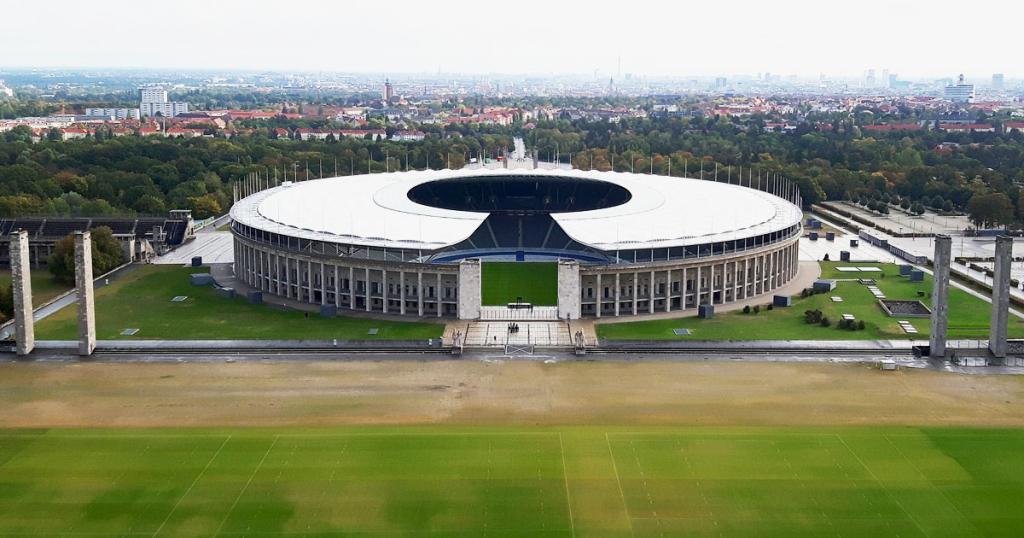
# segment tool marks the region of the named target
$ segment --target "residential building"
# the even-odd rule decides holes
[[[965,82],[964,75],[960,74],[957,84],[946,86],[944,90],[944,97],[953,103],[964,104],[973,102],[975,98],[975,89],[973,84],[968,84]]]
[[[166,117],[173,117],[185,113],[189,111],[188,103],[182,102],[169,102],[167,91],[161,88],[140,88],[140,111],[142,116],[153,116],[160,115]]]
[[[140,119],[140,108],[86,108],[85,113],[86,116],[103,117],[113,118],[118,120],[129,119]]]

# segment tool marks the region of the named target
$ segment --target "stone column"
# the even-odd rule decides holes
[[[400,306],[400,314],[405,316],[406,312],[406,304],[405,297],[406,299],[405,288],[405,275],[404,271],[400,270],[399,273],[399,282],[398,287]]]
[[[649,291],[648,296],[649,300],[648,311],[649,314],[653,314],[655,310],[655,294],[656,290],[655,283],[655,271],[651,270],[650,273],[650,280],[648,289]]]
[[[989,349],[993,356],[999,358],[1005,358],[1007,354],[1007,338],[1012,252],[1013,240],[1010,236],[999,236],[996,240],[992,301],[992,312],[990,326]]]
[[[687,301],[686,294],[687,296],[688,271],[687,267],[684,266],[682,270],[681,285],[681,303],[680,310],[686,310],[687,306]]]
[[[600,318],[603,304],[603,297],[602,278],[601,273],[597,273],[596,278],[597,297],[596,312],[596,317]]]
[[[334,265],[334,283],[335,305],[336,308],[341,308],[341,297],[340,274],[340,268],[338,265]]]
[[[327,276],[325,268],[325,263],[321,261],[320,266],[320,275],[321,283],[320,281],[321,293],[321,305],[327,305]]]
[[[441,318],[443,314],[442,309],[442,294],[441,290],[442,286],[442,275],[440,272],[436,274],[436,305],[437,309],[436,316]]]
[[[739,300],[739,285],[740,281],[739,274],[739,261],[737,260],[733,262],[732,277],[733,275],[733,290],[732,301],[735,302]]]
[[[557,311],[559,319],[580,319],[582,310],[581,303],[581,286],[579,264],[574,260],[559,260],[557,268]]]
[[[665,302],[664,307],[664,312],[669,312],[671,311],[672,285],[672,270],[668,269],[666,272]]]
[[[699,265],[696,267],[695,284],[695,306],[699,307],[702,304],[701,299],[702,284],[701,280],[702,276],[702,269]]]
[[[382,312],[387,315],[388,312],[388,302],[389,296],[387,268],[386,270],[386,266],[382,271],[382,280],[381,284],[382,300]]]
[[[354,311],[356,307],[356,300],[355,293],[356,287],[355,274],[354,276],[355,269],[353,266],[349,266],[349,283],[348,287],[349,297],[349,308]]]
[[[76,287],[78,299],[78,324],[79,342],[78,351],[79,355],[87,356],[92,354],[96,344],[95,321],[95,313],[91,251],[91,235],[89,231],[76,232],[74,238],[75,247]]]
[[[614,310],[614,314],[617,318],[620,314],[620,300],[621,296],[620,273],[616,272],[615,275],[615,287],[613,295],[615,301]]]
[[[948,314],[949,306],[948,302],[951,253],[951,238],[947,235],[936,235],[933,263],[934,274],[932,300],[932,309],[930,335],[930,356],[945,358],[946,354],[946,345],[948,325]]]
[[[365,311],[369,312],[371,311],[372,295],[372,287],[371,283],[370,270],[368,266],[365,270]]]
[[[291,282],[290,259],[287,255],[283,257],[284,265],[284,269],[283,282],[285,289],[284,296],[289,299],[291,298]]]
[[[421,317],[424,315],[423,288],[423,275],[422,271],[417,271],[417,308],[418,316]]]
[[[307,302],[312,304],[315,303],[314,283],[312,267],[313,267],[313,263],[311,259],[306,261],[307,277]]]
[[[28,355],[35,347],[32,294],[31,281],[30,256],[28,234],[26,230],[19,230],[11,234],[9,245],[12,278],[13,300],[15,325],[16,351],[17,355]]]
[[[479,319],[481,314],[481,263],[479,259],[465,259],[459,263],[458,286],[458,319]]]
[[[634,270],[632,278],[632,315],[636,316],[638,313],[638,306],[639,284],[639,273]]]

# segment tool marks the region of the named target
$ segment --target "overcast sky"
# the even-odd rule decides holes
[[[954,76],[961,71],[979,80],[999,71],[1010,77],[1024,76],[1020,30],[1012,27],[1024,19],[1024,1],[1018,0],[664,0],[516,1],[442,0],[330,1],[308,0],[17,0],[3,3],[0,31],[0,67],[33,67],[45,66],[310,70],[380,73],[450,72],[473,73],[616,73],[619,57],[623,73],[678,76],[755,74],[762,72],[814,76],[819,74],[861,76],[868,68],[887,69],[904,77]]]

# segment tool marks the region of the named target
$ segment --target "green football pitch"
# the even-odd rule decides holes
[[[387,428],[347,428],[313,429],[0,430],[0,536],[71,536],[509,536],[1024,536],[1024,430],[887,428],[611,428],[605,427],[500,429],[443,427]]]
[[[557,264],[536,262],[484,262],[482,266],[482,304],[487,305],[503,305],[515,301],[521,297],[523,302],[544,306],[552,306],[557,304]]]

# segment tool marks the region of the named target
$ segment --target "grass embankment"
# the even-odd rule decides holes
[[[49,301],[59,295],[69,290],[73,285],[67,284],[57,281],[49,271],[45,268],[33,268],[31,274],[33,301],[33,306],[37,307]],[[0,270],[0,286],[6,287],[10,285],[12,280],[10,269]]]
[[[335,339],[424,339],[441,336],[443,325],[423,322],[401,322],[358,317],[321,318],[318,314],[279,309],[268,305],[250,305],[245,298],[229,299],[222,297],[210,286],[194,286],[189,283],[189,274],[208,270],[162,265],[149,265],[134,269],[96,292],[97,334],[98,339]],[[35,331],[38,339],[68,340],[77,338],[76,306],[72,305],[39,323]],[[140,329],[134,336],[122,336],[121,332],[128,328]],[[183,302],[171,301],[176,296],[188,296]],[[378,335],[368,335],[370,327],[379,329]]]
[[[611,339],[776,340],[822,340],[927,338],[931,330],[928,318],[893,318],[884,312],[866,286],[857,282],[857,278],[874,278],[878,286],[888,299],[919,300],[931,308],[932,277],[926,274],[923,282],[910,282],[908,278],[899,275],[899,266],[892,264],[865,264],[837,262],[822,262],[822,279],[843,279],[834,291],[805,298],[795,296],[791,307],[766,310],[765,306],[772,298],[767,296],[759,314],[745,314],[741,311],[719,313],[711,320],[702,320],[695,317],[605,324],[597,325],[598,336]],[[987,338],[992,305],[956,287],[950,287],[949,338]],[[833,322],[831,328],[807,324],[804,320],[804,311],[819,309]],[[839,329],[836,324],[843,314],[850,314],[865,322],[865,329],[857,331]],[[1024,320],[1010,315],[1009,334],[1013,337],[1024,337]],[[871,266],[882,268],[882,272],[840,272],[836,267]],[[896,321],[901,319],[909,321],[919,332],[914,335],[905,334]],[[693,333],[688,336],[677,336],[671,331],[675,328],[689,328]],[[840,296],[843,302],[832,302],[831,296]]]

